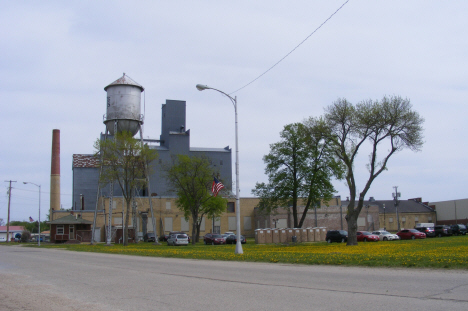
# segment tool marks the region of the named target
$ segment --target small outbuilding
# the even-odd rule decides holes
[[[22,226],[9,226],[8,230],[9,236],[7,236],[7,226],[0,226],[0,242],[14,241],[16,235],[19,234],[21,237],[22,232],[24,231],[24,227]]]
[[[83,219],[80,214],[72,214],[49,222],[50,226],[50,239],[51,243],[70,243],[91,242],[92,234],[92,222],[87,220]]]

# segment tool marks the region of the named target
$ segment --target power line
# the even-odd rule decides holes
[[[235,93],[243,89],[251,84],[263,76],[275,67],[286,58],[291,54],[298,48],[316,32],[327,22],[350,1],[348,0],[347,0],[333,13],[321,24],[310,34],[302,41],[288,53],[282,58],[278,61],[272,66],[264,72],[250,82],[238,89],[228,94],[230,95]]]

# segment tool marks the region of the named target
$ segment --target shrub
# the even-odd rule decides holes
[[[29,242],[31,238],[31,234],[28,230],[24,230],[21,235],[21,242]]]

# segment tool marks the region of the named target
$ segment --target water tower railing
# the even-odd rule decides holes
[[[137,117],[130,119],[121,119],[124,120],[133,120],[138,121],[143,123],[144,119],[144,115],[143,114],[139,114],[138,117]],[[103,121],[104,123],[108,121],[114,120],[118,120],[120,119],[114,118],[109,119],[107,116],[107,114],[104,114],[103,117]]]

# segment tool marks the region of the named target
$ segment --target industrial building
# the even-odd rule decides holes
[[[161,109],[161,134],[159,139],[143,139],[143,141],[158,152],[158,158],[150,164],[150,189],[140,189],[140,196],[147,196],[154,193],[158,196],[170,197],[174,196],[165,176],[164,168],[171,165],[173,156],[180,154],[192,156],[203,156],[209,158],[218,178],[229,190],[232,184],[232,173],[231,150],[228,146],[223,148],[203,148],[190,146],[190,132],[186,125],[186,102],[178,100],[166,100]],[[124,129],[131,131],[134,135],[139,131],[138,122],[143,123],[143,117],[140,113],[139,92],[145,89],[125,75],[106,87],[108,94],[108,111],[105,117],[106,130],[113,136],[113,121],[118,119],[119,130]],[[73,185],[72,202],[73,210],[94,210],[96,206],[99,172],[99,161],[91,154],[73,154]],[[113,99],[114,95],[134,93],[138,93],[130,98],[122,98],[118,96],[119,101]],[[134,111],[128,117],[128,111],[124,108],[109,110],[115,106],[126,107],[130,105]],[[109,197],[109,187],[102,189],[100,196]],[[120,189],[115,188],[114,196],[121,196]]]
[[[158,158],[149,164],[149,189],[137,189],[138,193],[137,201],[139,217],[135,225],[130,218],[131,228],[136,230],[137,237],[142,237],[146,231],[152,232],[153,228],[146,225],[150,195],[155,209],[158,234],[174,230],[189,231],[189,221],[184,219],[175,204],[175,196],[166,178],[164,168],[170,167],[175,155],[203,156],[208,158],[218,179],[225,185],[225,189],[230,193],[232,186],[232,153],[229,146],[222,148],[211,148],[191,147],[190,142],[190,131],[186,125],[186,102],[179,100],[168,100],[161,106],[161,133],[159,139],[143,139],[142,126],[145,117],[141,113],[141,94],[145,89],[125,74],[104,88],[107,93],[106,110],[104,117],[105,133],[101,133],[101,139],[110,139],[115,132],[126,130],[134,135],[138,133],[145,144],[158,152]],[[112,196],[109,185],[99,188],[99,159],[92,154],[73,154],[72,214],[76,217],[68,217],[70,211],[60,210],[60,201],[51,206],[51,225],[60,224],[60,242],[71,239],[70,233],[62,228],[72,228],[74,237],[83,237],[84,233],[76,236],[76,225],[62,223],[69,218],[75,222],[82,218],[82,222],[93,221],[96,209],[96,240],[103,240],[109,211],[109,199],[113,199],[111,211],[113,233],[125,223],[122,217],[123,201],[121,190],[117,187],[113,187]],[[235,208],[233,196],[226,208],[226,215],[218,219],[209,220],[203,230],[208,232],[224,230],[231,231],[235,220],[234,212]],[[59,131],[54,129],[52,157],[52,171],[51,178],[60,192],[60,167],[57,160],[60,156]],[[246,209],[242,228],[248,231],[253,230],[253,208],[255,204],[249,204],[250,208]]]

